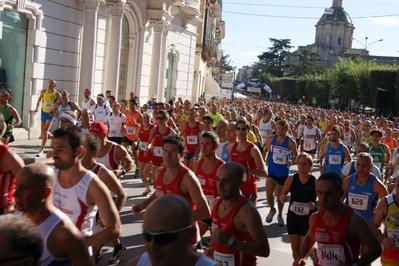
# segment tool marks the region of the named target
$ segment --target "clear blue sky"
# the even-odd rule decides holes
[[[314,44],[315,34],[315,26],[324,12],[324,8],[332,7],[332,0],[306,0],[302,1],[286,0],[273,1],[269,0],[222,0],[223,19],[226,23],[226,35],[222,42],[222,50],[229,54],[234,64],[238,68],[258,61],[257,55],[268,50],[271,45],[269,38],[282,39],[291,39],[291,43],[295,49],[300,45]],[[399,0],[343,0],[343,8],[351,17],[355,28],[354,33],[354,38],[365,44],[365,37],[368,37],[368,49],[371,55],[392,56],[399,57]],[[365,48],[361,43],[353,41],[353,48]],[[383,42],[371,43],[383,38]],[[286,18],[269,17],[267,16],[282,16]]]

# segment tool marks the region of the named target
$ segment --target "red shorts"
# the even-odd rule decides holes
[[[152,165],[156,166],[160,166],[163,161],[163,158],[161,157],[156,156],[152,156],[152,160],[150,161],[152,161]]]
[[[138,161],[141,162],[146,163],[150,163],[153,156],[153,155],[152,151],[148,151],[147,156],[145,156],[145,152],[143,150],[139,150],[138,157]]]

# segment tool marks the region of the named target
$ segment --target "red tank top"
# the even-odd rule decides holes
[[[196,121],[196,125],[192,128],[190,128],[189,123],[187,121],[184,133],[184,136],[186,144],[186,149],[188,153],[195,153],[199,144],[199,141],[198,136],[200,132],[200,123]]]
[[[250,142],[249,143],[249,144],[245,151],[241,152],[238,151],[237,148],[238,143],[235,143],[232,148],[231,151],[230,161],[233,161],[238,163],[244,166],[244,168],[257,169],[257,166],[253,159],[251,155],[251,150],[254,146],[254,144]],[[257,193],[257,186],[255,178],[255,176],[250,174],[245,174],[244,172],[243,180],[242,184],[240,188],[243,194],[251,195]]]
[[[154,126],[153,124],[150,124],[149,128],[146,130],[145,131],[144,126],[141,127],[139,133],[139,137],[140,141],[139,148],[140,151],[144,151],[146,150],[151,131]]]
[[[103,165],[97,163],[91,170],[94,174],[95,173],[98,177],[99,175],[99,174],[103,166]]]
[[[130,140],[135,140],[138,129],[140,125],[140,121],[139,119],[140,115],[137,111],[132,115],[130,111],[127,111],[125,115],[126,115],[126,130],[124,134],[124,136],[128,138]],[[134,125],[137,124],[138,124],[138,126]]]
[[[211,206],[214,199],[214,198],[218,197],[218,193],[216,185],[216,178],[215,178],[217,170],[218,169],[220,165],[224,164],[223,160],[219,158],[217,163],[215,167],[211,173],[209,174],[204,173],[202,169],[202,165],[205,158],[201,158],[200,163],[199,161],[198,167],[195,173],[201,185],[202,189],[209,204]]]
[[[323,219],[323,211],[321,210],[317,213],[317,217],[312,230],[314,232],[318,245],[316,265],[325,265],[325,263],[338,262],[338,259],[348,264],[352,264],[357,262],[359,256],[360,242],[360,238],[350,236],[348,230],[348,217],[353,210],[350,206],[345,206],[344,212],[338,223],[332,227],[326,225]]]
[[[246,197],[243,194],[239,200],[225,217],[220,218],[218,214],[218,207],[222,200],[220,198],[216,204],[212,211],[211,217],[212,217],[212,229],[219,228],[222,230],[228,235],[237,239],[241,241],[252,242],[253,240],[248,232],[242,232],[235,228],[233,221],[235,215],[239,209],[244,203],[248,201]],[[228,246],[222,245],[214,244],[214,259],[217,263],[217,265],[233,265],[232,261],[237,266],[256,266],[256,256],[245,254],[237,250],[229,248]]]
[[[5,208],[12,204],[14,201],[13,194],[14,196],[15,184],[16,178],[12,174],[11,172],[4,172],[1,168],[0,170],[0,191],[1,195],[0,200],[0,208]],[[4,154],[9,148],[7,145],[4,144],[0,146],[0,159],[2,158]]]
[[[166,133],[162,134],[159,132],[159,127],[156,127],[153,140],[153,156],[160,157],[162,157],[162,142],[163,138],[164,138],[170,134],[171,130],[171,128],[169,127],[167,127]]]

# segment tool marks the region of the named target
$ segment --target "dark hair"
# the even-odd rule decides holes
[[[207,120],[211,121],[212,125],[214,120],[210,115],[205,115],[203,119],[203,120]]]
[[[372,131],[371,129],[370,135],[372,135],[376,133],[379,134],[379,137],[382,137],[383,133],[382,135],[382,130],[378,129],[373,129]]]
[[[101,143],[99,139],[93,135],[88,133],[85,134],[86,138],[86,145],[85,149],[88,149],[90,151],[96,151],[100,150],[101,146]]]
[[[322,173],[318,179],[318,181],[322,181],[331,182],[334,184],[334,188],[336,192],[342,191],[343,187],[343,182],[341,178],[337,173],[333,172],[324,172],[323,175]]]
[[[43,242],[38,232],[36,227],[28,217],[21,215],[6,214],[8,215],[0,215],[0,234],[4,237],[8,247],[11,251],[19,254],[24,257],[33,257],[36,266],[40,258],[43,250]]]
[[[84,148],[86,141],[85,134],[78,127],[74,126],[69,126],[71,127],[61,128],[56,129],[53,134],[53,139],[60,138],[68,137],[68,142],[74,152],[78,147],[83,146]]]
[[[167,118],[165,119],[169,119],[170,115],[169,114],[166,110],[160,110],[156,113],[159,114],[160,114],[164,116],[165,117]]]
[[[180,152],[183,152],[185,148],[185,142],[182,136],[181,136],[177,134],[171,134],[162,139],[162,146],[164,146],[166,144],[173,144],[178,146]]]
[[[137,100],[131,99],[129,100],[130,104],[136,105],[137,106],[138,105],[136,101]]]
[[[238,124],[242,124],[245,125],[247,130],[249,130],[250,127],[249,124],[246,119],[238,119],[236,123],[236,128]]]
[[[115,101],[116,100],[115,96],[111,95],[107,98],[110,98],[114,100]]]
[[[216,133],[215,133],[212,131],[206,131],[208,132],[204,132],[202,135],[202,138],[210,138],[215,146],[216,143],[217,144],[219,144],[219,138]]]

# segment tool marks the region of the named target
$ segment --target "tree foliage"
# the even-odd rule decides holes
[[[220,68],[221,73],[224,73],[233,71],[238,67],[234,66],[230,58],[230,54],[225,54],[223,50],[221,50]]]

